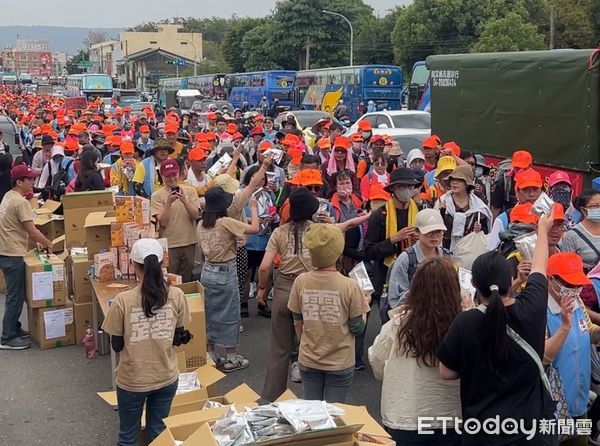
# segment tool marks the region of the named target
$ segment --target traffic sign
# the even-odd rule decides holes
[[[185,66],[186,64],[185,60],[181,59],[180,58],[177,62],[177,65],[181,66]]]
[[[92,68],[93,65],[91,61],[80,61],[77,66],[77,67],[81,69],[88,68]]]

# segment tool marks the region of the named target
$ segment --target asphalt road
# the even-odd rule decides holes
[[[85,362],[83,346],[72,346],[42,351],[35,347],[24,351],[0,351],[0,445],[90,446],[115,444],[118,430],[118,415],[97,396],[95,392],[110,390],[110,356],[103,356],[89,364]],[[230,374],[220,383],[219,389],[223,394],[244,382],[260,394],[263,385],[268,347],[270,320],[256,315],[255,301],[250,301],[251,318],[243,320],[244,331],[241,336],[240,353],[250,359],[251,363],[247,369]],[[380,383],[374,379],[368,365],[367,370],[356,372],[348,400],[349,404],[366,405],[371,415],[379,420]],[[370,345],[381,327],[375,306],[368,327],[366,345]],[[300,398],[302,394],[301,385],[290,382],[290,387]],[[0,317],[4,312],[4,295],[0,299]],[[25,307],[21,320],[26,328],[27,320]]]

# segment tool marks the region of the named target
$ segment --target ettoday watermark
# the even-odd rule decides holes
[[[591,435],[592,421],[588,419],[552,419],[528,420],[508,418],[501,419],[497,416],[483,420],[472,418],[464,420],[457,417],[418,417],[418,435],[434,434],[434,429],[441,430],[443,434],[453,430],[460,435],[464,434],[473,435],[482,433],[490,435],[525,435],[526,440],[531,440],[536,434],[545,435],[557,435],[576,436]]]

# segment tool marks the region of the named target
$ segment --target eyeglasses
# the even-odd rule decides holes
[[[585,209],[596,209],[600,208],[600,203],[596,203],[598,204],[587,205],[586,204]]]

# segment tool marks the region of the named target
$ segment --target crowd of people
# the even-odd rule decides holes
[[[181,275],[184,282],[200,279],[205,291],[207,351],[217,366],[227,373],[247,368],[251,361],[237,351],[243,319],[250,317],[248,299],[256,298],[259,316],[270,318],[271,330],[262,398],[273,402],[287,389],[288,378],[303,384],[304,398],[343,402],[352,387],[352,378],[370,362],[375,377],[382,380],[381,418],[398,445],[512,444],[586,444],[598,440],[599,409],[593,401],[600,382],[600,359],[596,346],[600,339],[600,189],[585,190],[576,197],[569,173],[557,170],[546,179],[536,170],[531,152],[521,148],[495,169],[486,164],[484,157],[433,134],[418,147],[401,147],[390,138],[374,133],[368,121],[359,121],[357,133],[350,134],[335,120],[321,119],[307,135],[291,115],[276,129],[273,118],[256,114],[249,122],[238,113],[209,112],[203,124],[195,114],[182,116],[175,108],[158,114],[149,109],[135,117],[129,108],[95,101],[82,111],[66,110],[60,99],[2,91],[0,105],[18,125],[21,137],[20,155],[0,154],[0,266],[7,278],[7,299],[0,346],[4,349],[28,348],[28,334],[19,325],[24,289],[24,258],[28,236],[50,249],[52,244],[34,227],[27,197],[58,198],[67,193],[113,188],[116,194],[150,198],[153,224],[169,244],[169,272]],[[141,286],[116,297],[104,323],[115,350],[123,352],[117,376],[120,423],[119,445],[136,444],[144,401],[150,437],[159,435],[176,387],[177,371],[171,338],[179,339],[190,319],[184,298],[165,284],[160,267],[163,251],[150,239],[135,243],[131,254]],[[587,433],[537,431],[530,442],[520,429],[498,435],[445,431],[437,418],[431,435],[419,435],[419,417],[445,417],[484,420],[496,417],[522,420],[530,428],[537,420],[592,420]],[[132,338],[132,312],[139,318],[163,318],[155,337]],[[383,325],[372,347],[365,343],[365,330],[376,302]],[[368,293],[348,274],[363,263],[373,288]],[[470,271],[476,299],[467,299],[458,266]],[[535,204],[544,193],[554,203],[546,213],[537,212]],[[530,254],[525,256],[519,240],[535,237]]]

